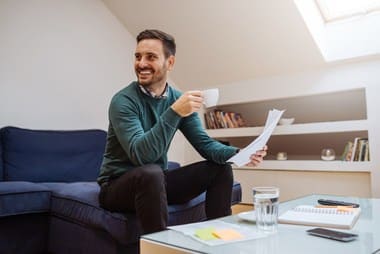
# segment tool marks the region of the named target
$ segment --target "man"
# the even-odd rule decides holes
[[[205,213],[211,219],[232,214],[230,206],[233,178],[231,166],[225,162],[232,156],[238,152],[238,148],[224,145],[210,138],[203,129],[197,113],[201,107],[203,100],[201,91],[190,91],[182,94],[167,84],[168,74],[173,68],[175,61],[176,44],[173,37],[161,31],[155,30],[145,30],[138,35],[134,64],[137,80],[117,93],[112,99],[109,110],[109,127],[105,154],[98,182],[102,188],[99,197],[101,206],[111,211],[120,212],[136,212],[144,233],[149,233],[165,229],[167,225],[168,213],[168,204],[180,204],[188,201],[206,191]],[[167,171],[167,152],[176,130],[180,130],[193,146],[206,160],[173,170]],[[252,156],[250,165],[254,166],[261,162],[266,153],[266,147]]]

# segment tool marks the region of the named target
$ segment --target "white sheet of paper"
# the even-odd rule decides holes
[[[226,222],[219,220],[211,220],[202,222],[186,224],[174,226],[169,226],[168,228],[182,233],[202,243],[207,245],[214,246],[233,242],[244,241],[254,239],[263,238],[269,235],[252,229],[252,225],[247,225],[231,223]],[[198,229],[203,229],[206,228],[214,228],[215,230],[226,229],[231,229],[240,233],[243,237],[238,239],[232,240],[223,240],[218,238],[210,240],[203,240],[195,236],[195,231]]]
[[[263,148],[266,144],[274,130],[279,120],[284,112],[284,110],[273,109],[269,111],[264,128],[263,132],[253,141],[250,144],[228,160],[227,162],[235,163],[239,167],[245,165],[250,162],[250,156]]]

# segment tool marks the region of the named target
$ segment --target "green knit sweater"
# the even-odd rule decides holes
[[[175,133],[179,129],[190,143],[199,153],[203,157],[208,160],[222,164],[237,152],[237,148],[221,144],[208,136],[202,127],[198,114],[194,113],[187,117],[182,118],[177,113],[172,110],[170,106],[181,96],[180,92],[169,86],[168,91],[167,98],[161,99],[154,98],[146,94],[141,91],[137,82],[132,82],[131,84],[120,91],[112,98],[109,109],[109,125],[106,148],[100,173],[98,180],[99,184],[110,179],[118,177],[126,171],[139,166],[152,163],[160,165],[163,170],[167,169],[167,151]]]

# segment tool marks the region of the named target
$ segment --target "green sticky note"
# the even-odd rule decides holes
[[[195,230],[195,236],[201,239],[202,240],[210,240],[217,239],[217,237],[213,234],[214,230],[214,228],[210,227],[206,228],[203,228]]]

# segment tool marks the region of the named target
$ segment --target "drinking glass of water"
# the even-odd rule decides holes
[[[253,201],[255,209],[256,217],[256,223],[257,227],[260,232],[273,233],[277,231],[277,224],[279,201],[279,188],[275,187],[253,187]]]

